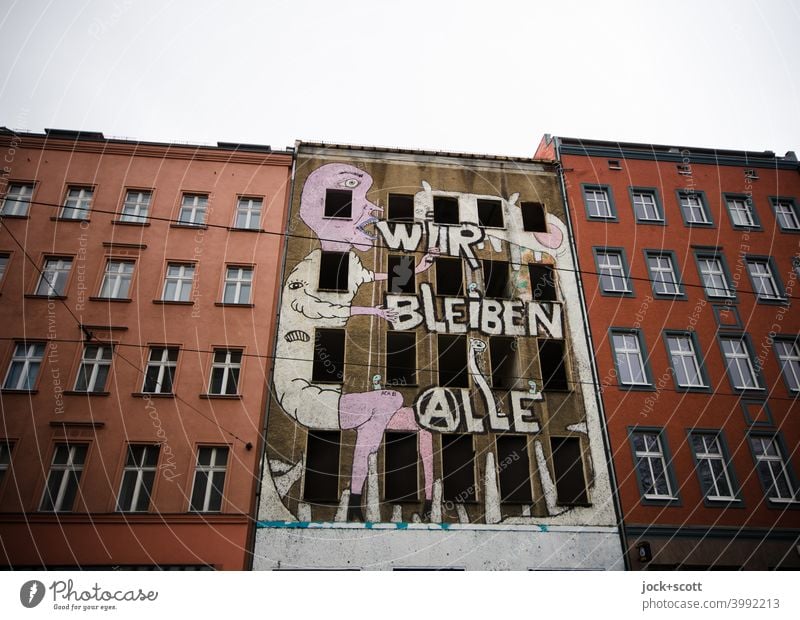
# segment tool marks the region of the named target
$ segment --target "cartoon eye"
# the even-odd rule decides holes
[[[304,283],[300,281],[293,281],[288,284],[288,288],[291,289],[297,289],[303,287]]]
[[[350,188],[355,188],[359,184],[358,180],[350,178],[350,179],[345,180],[343,184],[347,187]]]

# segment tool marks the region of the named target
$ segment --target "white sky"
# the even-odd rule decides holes
[[[232,141],[261,143],[282,149],[296,139],[531,156],[544,132],[576,137],[757,150],[800,151],[800,5],[797,1],[541,2],[334,1],[178,2],[1,0],[0,9],[0,125],[39,131],[46,127],[93,130],[146,140]]]

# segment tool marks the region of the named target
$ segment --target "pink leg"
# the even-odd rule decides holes
[[[419,448],[423,464],[423,468],[425,491],[425,500],[431,500],[432,496],[433,472],[433,457],[432,436],[430,432],[420,428],[416,421],[411,407],[405,407],[398,410],[392,418],[386,430],[401,430],[418,432]]]

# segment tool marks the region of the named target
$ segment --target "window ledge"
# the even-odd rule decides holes
[[[651,384],[643,385],[636,385],[618,384],[618,388],[622,391],[641,391],[652,392],[657,391],[655,387]]]
[[[221,307],[230,307],[249,308],[253,308],[255,304],[249,303],[239,303],[219,302],[215,302],[214,306]]]
[[[154,304],[165,305],[194,306],[194,301],[181,301],[163,300],[157,299],[152,301]]]
[[[58,216],[51,216],[49,220],[54,221],[71,222],[80,223],[84,222],[89,223],[91,220],[88,218],[70,218]]]
[[[248,228],[228,226],[226,230],[238,232],[256,233],[260,233],[267,232],[263,229],[259,228]]]
[[[133,298],[113,298],[94,296],[90,296],[89,299],[91,301],[105,302],[120,303],[131,303]]]
[[[30,299],[35,299],[62,300],[67,299],[67,295],[51,295],[29,294],[25,294],[24,297]]]
[[[636,220],[636,224],[639,225],[647,225],[662,226],[666,226],[666,222],[663,220]]]
[[[30,215],[26,215],[6,214],[0,213],[0,217],[4,219],[17,219],[19,220],[30,219]]]
[[[243,395],[239,394],[235,394],[231,395],[225,394],[219,394],[201,393],[198,398],[210,400],[214,399],[229,400],[241,400]]]
[[[169,398],[174,399],[176,394],[172,393],[151,393],[139,392],[130,393],[132,397],[141,398]]]
[[[764,298],[756,297],[757,303],[767,305],[779,306],[783,305],[787,306],[790,305],[789,299],[784,297],[778,298]]]
[[[181,223],[171,223],[170,228],[196,229],[207,230],[209,225],[205,224]]]
[[[17,389],[1,388],[0,393],[5,394],[28,394],[32,395],[38,393],[38,389]]]
[[[132,221],[116,220],[112,220],[110,224],[117,225],[127,226],[144,227],[152,225],[149,221],[136,222]]]
[[[104,391],[88,391],[70,390],[63,391],[63,395],[76,396],[97,396],[106,397],[110,395],[110,392]]]

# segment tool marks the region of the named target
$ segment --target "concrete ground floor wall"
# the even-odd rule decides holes
[[[398,569],[528,570],[620,570],[624,569],[619,530],[615,527],[580,527],[576,526],[443,524],[407,523],[373,523],[259,522],[256,533],[253,570],[327,569],[389,570]]]

